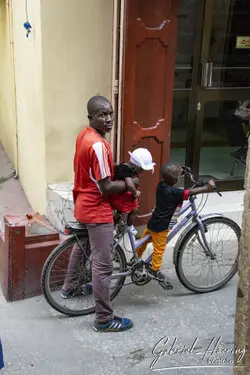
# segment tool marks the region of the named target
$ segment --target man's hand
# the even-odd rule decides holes
[[[210,192],[214,190],[215,190],[216,186],[214,180],[209,180],[207,184],[207,190]]]
[[[136,195],[133,195],[132,193],[132,197],[131,201],[134,202],[138,197],[139,199],[139,197],[141,194],[142,193],[138,190],[136,190]]]
[[[138,177],[134,177],[133,179],[132,177],[132,181],[136,187],[137,186],[139,185],[139,178]]]
[[[128,191],[130,191],[134,197],[136,197],[137,191],[137,190],[133,181],[132,178],[127,177],[126,179],[125,177],[125,183]]]

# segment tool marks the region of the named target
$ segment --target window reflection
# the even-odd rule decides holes
[[[189,109],[189,98],[181,98],[175,97],[173,103],[172,123],[171,136],[171,151],[170,155],[172,160],[179,164],[185,164],[186,150],[186,145],[187,129]]]
[[[179,7],[178,22],[177,47],[176,51],[175,74],[175,89],[184,89],[191,88],[192,72],[194,49],[194,42],[196,34],[197,24],[196,20],[197,18],[197,12],[199,0],[182,0]]]
[[[241,40],[244,39],[250,43],[250,22],[249,24],[250,11],[249,0],[230,0],[218,0],[213,2],[212,28],[211,28],[209,52],[209,60],[213,63],[212,76],[212,87],[250,87],[250,44],[244,43],[246,48],[242,48]]]
[[[249,124],[249,120],[244,120],[236,116],[235,113],[239,103],[234,101],[226,102],[207,102],[204,108],[204,117],[202,137],[202,145],[200,153],[200,176],[207,176],[219,180],[226,180],[232,178],[244,178],[245,164],[247,148],[247,141],[250,127]],[[241,105],[244,101],[240,101]]]

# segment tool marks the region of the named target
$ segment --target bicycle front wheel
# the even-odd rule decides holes
[[[82,241],[86,241],[86,237],[78,237],[78,242],[75,237],[71,237],[55,248],[46,261],[43,268],[41,278],[42,291],[46,299],[50,306],[59,312],[71,316],[78,316],[90,314],[95,312],[95,303],[92,291],[92,259],[91,254],[87,255],[81,245]],[[126,259],[123,251],[118,245],[113,251],[113,273],[125,272],[126,268]],[[111,280],[110,296],[111,300],[118,294],[124,283],[126,277],[119,277]],[[68,298],[62,297],[62,288],[65,282],[66,278],[70,277],[70,282],[72,290],[72,294]],[[72,257],[72,253],[77,247],[77,253],[73,253],[77,266],[71,274],[68,267],[69,261]]]
[[[197,293],[204,293],[214,291],[222,287],[230,281],[237,272],[241,231],[238,225],[230,219],[223,217],[217,217],[215,218],[209,218],[203,221],[207,243],[210,249],[215,255],[215,259],[211,259],[211,257],[205,253],[199,228],[196,226],[187,233],[177,250],[178,255],[175,267],[177,275],[182,284],[188,289]]]

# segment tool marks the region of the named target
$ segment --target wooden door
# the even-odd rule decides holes
[[[141,191],[140,206],[137,225],[145,224],[150,217],[155,204],[155,194],[156,186],[159,180],[159,168],[162,162],[168,161],[169,157],[174,76],[175,51],[177,35],[177,17],[179,0],[126,0],[125,5],[124,73],[122,105],[122,131],[121,160],[127,160],[129,151],[139,147],[145,147],[150,150],[157,165],[153,175],[149,172],[144,172],[141,177]]]

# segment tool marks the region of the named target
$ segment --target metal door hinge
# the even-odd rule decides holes
[[[117,79],[113,81],[113,90],[114,94],[118,94],[119,90],[119,80]]]

